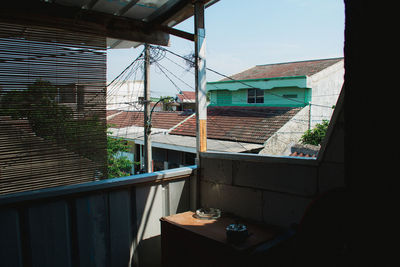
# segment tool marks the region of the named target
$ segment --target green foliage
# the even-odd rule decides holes
[[[27,119],[32,129],[36,135],[42,138],[56,143],[60,146],[101,164],[105,163],[106,158],[104,153],[98,152],[106,149],[106,130],[105,123],[100,122],[97,116],[74,116],[74,112],[70,107],[57,103],[56,99],[58,92],[56,87],[49,82],[39,79],[32,84],[28,85],[26,89],[2,92],[0,103],[0,115],[10,116],[14,119]]]
[[[56,99],[58,95],[57,88],[49,82],[39,79],[23,90],[3,91],[0,100],[0,115],[6,116],[10,116],[14,119],[27,119],[32,129],[38,137],[55,142],[59,145],[82,156],[92,160],[98,163],[105,168],[106,159],[107,161],[108,178],[127,176],[131,174],[132,164],[138,164],[131,161],[126,157],[121,156],[121,152],[129,152],[130,147],[124,140],[112,138],[106,135],[107,129],[105,123],[100,121],[97,116],[74,116],[74,112],[70,107],[57,103]],[[98,153],[107,149],[107,160],[105,153]]]
[[[301,143],[306,144],[316,145],[320,145],[324,139],[328,128],[329,122],[328,120],[323,120],[321,124],[316,124],[315,128],[306,131],[303,135],[300,140]]]
[[[108,178],[122,177],[131,175],[132,164],[138,164],[140,163],[130,161],[126,156],[121,156],[121,152],[129,152],[131,147],[126,141],[121,138],[114,138],[110,136],[107,136],[107,155],[108,163],[107,161],[108,171]],[[113,132],[108,131],[109,135]]]
[[[168,104],[174,101],[174,98],[171,96],[160,96],[160,98],[156,101],[161,100],[163,101],[161,101],[163,105],[162,106],[163,111],[172,111],[172,106],[171,108]]]

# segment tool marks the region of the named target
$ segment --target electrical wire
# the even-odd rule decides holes
[[[205,69],[214,73],[230,80],[233,81],[240,83],[250,88],[255,89],[260,89],[256,87],[255,87],[240,80],[233,79],[233,78],[220,72],[219,72],[208,67]],[[155,46],[156,48],[167,52],[180,58],[193,65],[194,65],[195,62],[191,60],[187,57],[185,57],[160,46]],[[303,101],[295,100],[297,99],[286,98],[278,94],[273,93],[268,91],[264,91],[268,94],[278,97],[301,104],[305,104],[304,103]],[[315,104],[310,102],[308,104],[310,105],[332,109],[332,106],[328,106],[319,104]]]

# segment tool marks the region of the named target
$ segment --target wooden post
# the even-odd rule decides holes
[[[149,45],[145,43],[145,47],[144,74],[144,157],[145,165],[144,163],[145,172],[149,173],[153,171],[152,164],[151,136],[151,125],[150,116],[151,112],[150,105],[150,82],[149,78],[150,70],[150,64]]]
[[[207,151],[207,112],[206,89],[206,71],[205,48],[205,35],[204,12],[204,2],[201,0],[197,0],[194,4],[194,23],[195,63],[195,83],[196,105],[196,164],[198,167],[195,176],[191,178],[190,183],[191,195],[190,206],[191,210],[194,210],[198,208],[200,202],[199,189],[199,181],[201,165],[200,158],[200,153]]]
[[[200,0],[195,2],[194,6],[195,22],[194,20],[195,34],[195,83],[196,105],[196,128],[197,138],[196,147],[197,157],[199,160],[199,153],[207,151],[207,112],[206,89],[206,77],[205,42],[204,8],[204,1]]]

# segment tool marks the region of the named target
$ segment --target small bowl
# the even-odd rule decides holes
[[[226,227],[226,232],[227,240],[229,243],[238,244],[243,243],[247,238],[249,236],[247,227],[246,226],[242,224],[234,223],[235,224],[231,224]]]
[[[221,216],[221,212],[219,209],[215,208],[203,208],[196,210],[196,218],[201,219],[209,219],[209,220],[213,219],[217,219]]]

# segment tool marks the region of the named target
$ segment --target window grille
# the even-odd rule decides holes
[[[259,89],[248,89],[248,103],[264,103],[264,94],[263,90]]]

